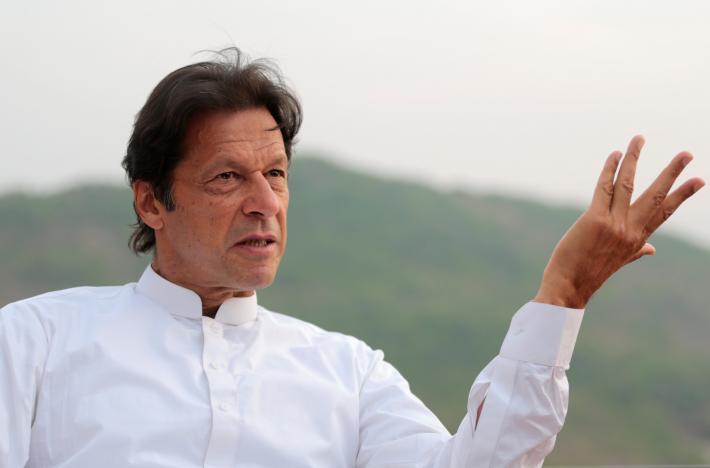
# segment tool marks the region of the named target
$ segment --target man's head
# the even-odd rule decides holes
[[[139,218],[129,244],[136,253],[144,253],[154,249],[161,269],[169,269],[173,278],[184,284],[194,282],[197,288],[211,287],[246,291],[267,286],[273,279],[286,243],[286,213],[288,205],[287,171],[294,141],[302,120],[300,105],[275,68],[262,61],[247,63],[236,48],[219,53],[219,60],[194,64],[172,72],[157,85],[138,115],[123,164],[134,191],[134,207]]]

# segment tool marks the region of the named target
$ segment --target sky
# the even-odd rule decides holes
[[[0,116],[3,146],[0,194],[16,190],[51,192],[82,182],[126,182],[120,165],[135,115],[156,83],[173,69],[207,57],[196,52],[237,46],[254,58],[268,57],[276,61],[303,102],[305,119],[295,156],[317,154],[347,166],[390,177],[405,178],[440,188],[511,194],[561,205],[587,206],[605,158],[612,150],[624,149],[632,135],[643,133],[647,142],[640,160],[636,185],[640,193],[675,154],[686,149],[696,156],[681,179],[699,175],[710,182],[710,87],[710,1],[655,0],[428,1],[407,0],[342,2],[324,1],[111,1],[2,2],[0,20],[0,51],[3,57]],[[710,248],[710,187],[704,188],[685,205],[660,230],[685,237]]]

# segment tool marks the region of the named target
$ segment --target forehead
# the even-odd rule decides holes
[[[286,153],[281,133],[277,126],[276,122],[266,108],[254,108],[237,111],[223,111],[211,113],[197,117],[189,126],[185,138],[184,144],[185,156],[183,161],[186,165],[195,166],[201,166],[212,163],[219,159],[231,159],[242,164],[257,163],[265,157],[272,159],[276,156],[282,156],[286,161]]]

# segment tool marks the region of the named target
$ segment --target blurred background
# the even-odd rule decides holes
[[[605,157],[640,132],[647,140],[638,170],[637,187],[646,187],[674,154],[687,149],[697,156],[684,175],[710,179],[709,107],[710,1],[603,0],[414,2],[354,2],[298,1],[5,2],[0,9],[2,169],[0,173],[0,305],[47,290],[79,285],[133,282],[149,259],[133,257],[125,246],[133,217],[121,163],[135,115],[156,83],[173,69],[210,56],[196,53],[236,45],[254,58],[268,57],[276,61],[302,100],[306,116],[293,164],[289,249],[276,284],[259,294],[265,306],[362,338],[382,350],[410,381],[413,389],[453,431],[464,414],[467,391],[477,372],[495,355],[513,312],[536,292],[541,271],[556,242],[588,202]],[[570,413],[548,464],[710,464],[710,388],[708,285],[710,281],[710,189],[704,188],[653,238],[659,254],[622,270],[590,304],[572,364]]]

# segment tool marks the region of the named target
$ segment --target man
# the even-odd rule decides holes
[[[376,352],[357,339],[328,331],[258,306],[255,291],[268,286],[274,279],[287,240],[288,173],[294,140],[301,122],[300,104],[274,69],[262,62],[249,63],[236,51],[227,51],[217,61],[194,64],[174,71],[160,82],[137,117],[124,162],[131,184],[138,221],[130,244],[136,252],[153,252],[153,260],[138,282],[119,287],[79,288],[55,292],[7,305],[0,313],[0,462],[2,467],[221,467],[252,466],[293,467],[465,467],[539,466],[552,449],[568,408],[566,373],[586,302],[605,280],[623,265],[655,251],[645,239],[705,182],[693,178],[669,194],[672,184],[692,156],[681,152],[637,200],[630,204],[635,168],[644,139],[634,137],[622,162],[620,151],[608,157],[590,206],[558,244],[545,271],[537,296],[516,313],[499,354],[474,381],[468,400],[468,412],[453,437],[415,396],[399,373]]]

